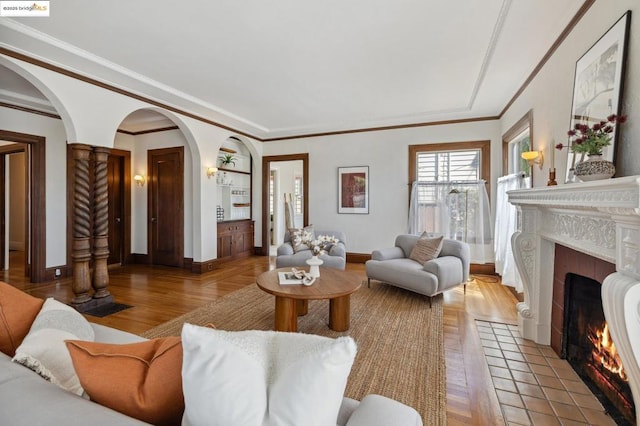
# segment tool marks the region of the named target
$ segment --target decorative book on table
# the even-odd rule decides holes
[[[301,284],[302,284],[302,278],[298,278],[293,272],[278,272],[278,276],[280,285]]]

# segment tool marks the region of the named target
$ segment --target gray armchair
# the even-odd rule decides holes
[[[344,270],[346,265],[346,235],[340,231],[331,231],[315,230],[315,236],[326,235],[337,237],[339,243],[332,245],[326,254],[320,255],[319,257],[324,263],[320,266]],[[307,267],[306,260],[312,258],[312,251],[307,249],[301,251],[295,252],[291,242],[291,236],[287,230],[284,239],[284,243],[278,247],[277,251],[276,264],[276,268],[287,267]]]
[[[371,279],[377,280],[428,296],[431,304],[432,297],[458,285],[464,285],[466,290],[466,284],[469,277],[470,259],[469,247],[466,243],[450,239],[443,239],[442,248],[438,257],[421,264],[409,258],[419,236],[404,234],[396,237],[395,246],[373,251],[371,260],[367,261],[365,265],[369,287]]]

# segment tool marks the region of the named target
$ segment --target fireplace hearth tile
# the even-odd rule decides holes
[[[502,367],[506,368],[508,366],[503,358],[498,358],[490,356],[486,356],[486,359],[488,364],[493,366]]]
[[[519,371],[511,371],[514,380],[518,382],[522,382],[530,384],[536,385],[539,383],[538,382],[535,376],[531,373]]]
[[[498,398],[501,404],[509,405],[520,408],[524,408],[525,406],[520,395],[518,393],[506,391],[498,389],[496,390]]]
[[[496,338],[499,342],[504,343],[511,343],[515,344],[515,341],[513,337],[505,335],[497,335]]]
[[[555,374],[559,377],[563,379],[572,380],[576,381],[580,379],[579,378],[575,372],[571,367],[566,367],[564,368],[554,368]]]
[[[498,342],[497,341],[485,340],[481,340],[482,346],[484,347],[491,348],[500,349],[500,346]]]
[[[571,396],[575,403],[580,407],[591,409],[599,409],[600,411],[604,411],[604,409],[599,401],[594,395],[578,394],[573,393]]]
[[[519,352],[515,352],[507,350],[504,350],[503,353],[504,358],[508,360],[512,360],[517,361],[524,362],[526,361],[524,356]]]
[[[525,395],[541,398],[546,398],[540,386],[521,382],[516,382],[516,385],[520,394]]]
[[[502,378],[494,377],[493,379],[494,385],[496,389],[499,389],[512,392],[517,392],[517,389],[515,384],[513,380]]]
[[[507,364],[511,370],[521,371],[526,372],[531,372],[531,369],[528,363],[524,362],[517,361],[511,360],[506,360]]]
[[[561,426],[561,424],[555,416],[553,415],[544,414],[536,412],[530,412],[529,414],[531,418],[533,426]]]
[[[536,377],[540,385],[544,386],[542,387],[552,388],[565,391],[565,388],[561,381],[558,378],[549,376],[540,375]]]
[[[475,321],[484,330],[482,343],[495,392],[507,425],[560,425],[564,426],[575,425],[614,425],[615,423],[605,412],[601,404],[584,383],[575,373],[567,361],[560,359],[550,347],[537,344],[521,338],[516,326],[484,321]],[[518,345],[511,347],[502,342],[506,339],[511,339]],[[507,330],[511,336],[504,334]]]
[[[526,353],[524,354],[539,355],[543,355],[542,351],[537,347],[531,346],[521,346],[520,348],[521,352]]]
[[[584,423],[588,423],[586,419],[579,409],[577,409],[575,405],[571,404],[567,404],[555,401],[549,401],[557,416],[563,419],[567,419],[576,421]]]
[[[514,341],[515,340],[517,345],[521,347],[523,346],[532,347],[536,347],[537,345],[536,343],[530,340],[524,339],[520,337],[514,337]]]
[[[494,366],[490,366],[489,368],[492,377],[496,377],[508,379],[511,379],[512,377],[511,371],[507,368],[496,367]]]
[[[546,359],[543,355],[524,354],[524,357],[526,361],[532,364],[547,365],[548,365],[547,357]]]
[[[580,380],[576,381],[577,380],[560,379],[566,389],[575,394],[592,395],[592,393],[585,383]]]
[[[549,401],[553,401],[568,404],[573,404],[574,402],[570,395],[569,395],[567,391],[543,386],[543,391]]]
[[[549,402],[545,399],[537,398],[524,395],[526,396],[522,396],[525,406],[528,410],[540,413],[547,414],[555,414]]]
[[[531,364],[531,370],[537,375],[543,375],[555,377],[556,375],[554,371],[551,367],[545,366],[546,365]]]
[[[503,409],[503,413],[505,418],[508,422],[512,422],[521,425],[530,425],[531,423],[528,415],[526,410],[522,408],[514,407],[506,405]]]
[[[498,357],[503,357],[503,354],[501,350],[500,349],[488,348],[485,347],[484,350],[485,355],[489,356]]]
[[[610,426],[615,426],[616,423],[608,416],[603,412],[598,410],[583,408],[582,412],[585,416],[589,424],[595,425]]]

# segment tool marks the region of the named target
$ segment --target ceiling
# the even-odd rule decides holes
[[[51,1],[49,18],[0,18],[0,46],[28,55],[233,128],[262,139],[385,126],[497,116],[517,92],[586,0],[395,0],[357,0],[199,1],[177,2],[141,0],[130,2],[91,2],[75,0]],[[0,66],[0,101],[46,110],[52,108],[38,90],[8,69]],[[158,115],[145,113],[132,116],[121,127],[131,129],[148,126]]]

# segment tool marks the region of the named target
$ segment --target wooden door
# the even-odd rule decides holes
[[[183,147],[148,150],[149,189],[149,251],[151,264],[182,267],[184,263],[184,224]]]
[[[107,262],[109,264],[125,264],[124,253],[125,214],[124,209],[124,157],[117,155],[109,154],[107,165],[108,199],[108,238],[109,256]]]

